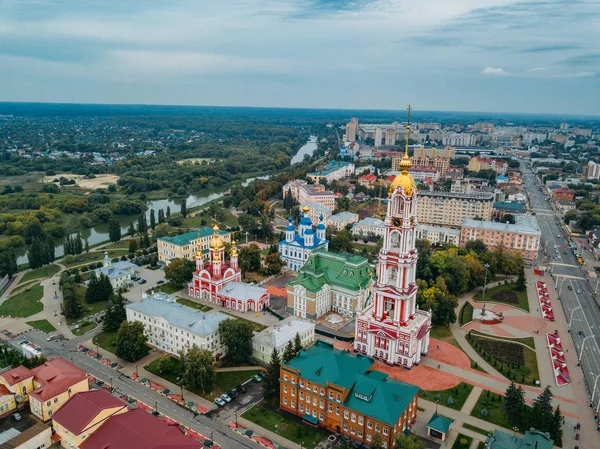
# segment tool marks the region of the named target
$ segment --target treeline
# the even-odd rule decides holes
[[[29,264],[29,268],[34,269],[50,264],[55,260],[55,250],[54,241],[49,238],[43,239],[39,237],[34,237],[28,249],[27,253]]]

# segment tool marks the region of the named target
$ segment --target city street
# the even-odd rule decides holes
[[[588,393],[593,400],[594,410],[600,409],[600,394],[593,391],[598,388],[597,381],[600,376],[600,321],[600,308],[589,279],[588,272],[581,268],[565,237],[564,230],[559,218],[541,189],[541,185],[530,169],[523,166],[524,180],[529,197],[531,207],[536,214],[540,225],[543,241],[543,248],[545,255],[543,263],[551,272],[559,298],[561,302],[574,345],[577,351]]]

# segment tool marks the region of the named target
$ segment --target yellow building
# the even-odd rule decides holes
[[[484,220],[491,220],[493,208],[494,196],[492,192],[482,192],[467,194],[435,191],[431,192],[424,191],[419,193],[419,201],[417,205],[417,213],[418,223],[441,226],[460,227],[464,218],[473,218],[478,217]]]
[[[161,237],[157,239],[157,251],[160,263],[168,264],[172,259],[182,259],[195,260],[195,255],[197,251],[201,251],[207,255],[210,243],[214,233],[212,227],[203,227],[196,231],[171,237],[171,236]],[[224,243],[231,243],[231,234],[229,231],[219,230],[220,236]]]
[[[420,146],[415,148],[411,159],[412,167],[430,167],[437,168],[442,178],[445,178],[447,169],[450,167],[450,159],[454,158],[455,154],[455,148],[451,147],[447,147],[443,149],[431,148],[425,148]],[[400,171],[400,164],[403,155],[400,154],[392,158],[392,170]]]
[[[23,366],[19,366],[0,375],[0,382],[14,397],[15,407],[29,400],[31,412],[44,422],[49,420],[71,397],[77,393],[90,390],[86,372],[61,358],[54,358],[31,370]],[[10,408],[11,402],[6,402]]]
[[[127,412],[127,405],[104,390],[93,390],[76,394],[53,416],[52,424],[56,434],[60,439],[62,447],[70,449],[78,449],[85,440],[111,417],[117,415]]]

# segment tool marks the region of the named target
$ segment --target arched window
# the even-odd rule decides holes
[[[393,214],[400,215],[398,216],[403,216],[405,203],[403,199],[399,196],[397,196],[394,201],[394,202]]]
[[[397,268],[393,266],[389,266],[387,270],[387,279],[389,283],[391,283],[395,284],[397,280],[397,274],[398,276]]]
[[[400,246],[400,233],[395,231],[390,234],[390,248],[395,249],[399,248]]]

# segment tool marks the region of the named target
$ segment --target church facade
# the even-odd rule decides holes
[[[320,222],[316,227],[316,233],[313,229],[313,223],[309,216],[309,208],[305,205],[299,224],[297,232],[290,216],[287,227],[285,240],[279,241],[279,253],[282,260],[285,264],[286,270],[292,270],[297,271],[301,269],[309,258],[311,252],[318,249],[322,249],[327,250],[329,241],[326,238],[326,228],[321,217]]]
[[[411,165],[407,146],[400,166],[402,171],[393,181],[389,190],[387,212],[384,224],[385,229],[382,248],[379,254],[376,282],[373,289],[373,301],[357,316],[356,323],[354,347],[355,351],[381,360],[391,365],[398,365],[409,368],[420,362],[422,356],[428,352],[431,323],[431,312],[419,310],[416,306],[416,270],[418,254],[415,248],[415,237],[417,221],[417,191],[414,180],[408,171]],[[408,124],[407,133],[411,130]]]

